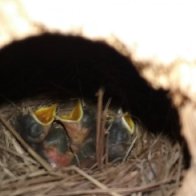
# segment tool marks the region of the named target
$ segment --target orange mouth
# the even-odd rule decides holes
[[[32,113],[34,117],[40,124],[44,125],[48,125],[52,123],[55,117],[56,113],[56,104],[53,105],[44,107],[41,107],[34,112]]]

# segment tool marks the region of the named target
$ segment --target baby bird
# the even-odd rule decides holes
[[[18,131],[23,138],[25,140],[29,143],[38,143],[42,142],[47,135],[51,126],[53,121],[54,121],[56,113],[56,105],[52,105],[50,106],[45,106],[41,107],[34,111],[29,112],[26,114],[21,114],[17,116],[15,124]]]
[[[69,139],[64,129],[61,124],[55,123],[54,122],[50,130],[50,131],[43,142],[42,147],[39,151],[39,154],[47,160],[52,166],[52,167],[56,168],[69,166],[71,164],[74,157],[74,155],[71,151],[70,148],[70,144]]]
[[[132,116],[128,113],[123,113],[120,109],[118,112],[108,124],[108,154],[109,160],[111,160],[122,159],[125,155],[127,151],[129,146],[130,146],[133,139],[133,136],[135,132],[135,124],[131,117]]]
[[[91,131],[95,131],[96,123],[95,111],[89,107],[83,107],[81,102],[80,99],[70,112],[64,115],[57,116],[56,118],[63,124],[66,131],[70,139],[72,151],[76,153],[79,152],[81,147]]]

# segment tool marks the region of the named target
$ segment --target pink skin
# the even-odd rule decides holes
[[[63,154],[58,152],[56,148],[55,147],[51,147],[47,149],[45,149],[45,154],[46,154],[48,159],[50,163],[53,167],[65,167],[70,165],[74,156],[70,151],[68,151]]]

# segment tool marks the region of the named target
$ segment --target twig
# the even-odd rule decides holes
[[[15,175],[7,168],[6,168],[4,164],[0,161],[0,166],[6,174],[10,177],[15,177]]]
[[[166,179],[166,180],[159,182],[154,183],[145,185],[139,187],[129,188],[110,188],[109,191],[115,191],[116,194],[128,194],[140,192],[146,192],[151,191],[157,189],[161,186],[167,184],[175,182],[175,179]],[[108,193],[108,191],[103,189],[92,189],[88,190],[84,190],[68,191],[65,193],[62,194],[65,196],[65,195],[68,196],[78,195],[89,194],[103,194]],[[60,196],[60,194],[58,195]]]
[[[26,176],[26,177],[22,179],[23,178],[18,178],[18,180],[17,181],[4,184],[0,184],[0,190],[13,189],[19,188],[20,187],[33,186],[38,184],[53,182],[58,181],[58,182],[63,178],[59,177],[55,177],[50,175],[44,175],[40,176],[39,175],[32,177],[32,178],[28,176]]]
[[[104,148],[103,146],[104,142],[103,139],[102,141],[103,137],[102,131],[103,133],[102,126],[102,122],[103,100],[103,93],[104,95],[103,89],[99,89],[98,93],[97,94],[98,98],[97,109],[97,122],[96,127],[97,125],[96,130],[96,158],[98,165],[99,168],[101,169],[103,165],[103,161],[102,158],[104,154]]]
[[[51,186],[55,183],[53,182],[47,182],[45,183],[41,183],[31,186],[22,186],[18,189],[16,189],[9,194],[9,195],[16,196],[27,194],[30,195],[28,194],[33,192],[34,194],[36,191],[39,192],[43,189],[49,187],[47,186]],[[56,183],[58,183],[57,181]]]
[[[122,161],[124,163],[127,159],[130,153],[134,146],[137,139],[138,139],[136,135],[135,137],[131,144],[126,152],[126,153]]]
[[[75,166],[73,166],[69,168],[71,168],[78,173],[87,179],[98,187],[100,188],[105,192],[113,196],[120,196],[119,194],[114,191],[111,191],[108,187],[97,180],[96,179],[89,175],[79,168]]]
[[[108,110],[111,103],[111,97],[107,102],[103,112],[103,115],[102,128],[104,132],[104,143],[105,159],[105,164],[108,165],[109,161],[109,154],[108,156],[109,152],[108,153],[109,145],[109,138],[108,129],[106,129],[106,125],[107,117]]]
[[[24,156],[20,154],[5,147],[1,145],[0,144],[0,149],[7,152],[8,153],[15,156],[20,158],[23,159],[24,159]]]
[[[52,169],[50,165],[41,157],[27,144],[15,130],[11,125],[11,124],[4,119],[1,113],[0,115],[0,121],[14,136],[27,151],[32,157],[40,163],[40,165],[42,165],[47,171],[51,171]]]
[[[13,178],[11,178],[7,180],[5,180],[0,183],[0,187],[4,186],[8,185],[6,186],[11,186],[9,185],[17,181],[24,180],[28,178],[39,177],[39,176],[49,174],[44,170],[38,170],[38,171],[31,173],[27,175],[27,174],[19,176],[17,176]]]

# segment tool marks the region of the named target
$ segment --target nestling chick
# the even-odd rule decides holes
[[[96,122],[95,111],[87,107],[83,107],[81,101],[78,101],[77,103],[71,111],[67,114],[55,117],[64,125],[66,131],[69,136],[71,142],[71,146],[72,150],[76,153],[80,151],[80,149],[83,144],[83,143],[88,136],[91,131],[95,131]]]
[[[125,155],[127,151],[129,146],[130,146],[133,139],[133,135],[135,131],[135,124],[131,117],[132,116],[128,113],[122,113],[122,111],[119,111],[115,117],[109,122],[108,127],[108,152],[109,160],[122,159]]]
[[[51,105],[53,106],[47,106],[41,107],[34,111],[30,112],[29,112],[26,114],[20,114],[16,119],[16,127],[18,131],[23,138],[25,140],[29,143],[39,143],[44,140],[48,133],[56,114],[56,105]]]
[[[74,157],[74,155],[71,151],[70,148],[70,144],[69,139],[64,129],[61,125],[57,123],[53,123],[53,124],[47,136],[43,142],[42,147],[42,148],[39,154],[40,154],[54,167],[62,167],[69,166],[71,163]]]

